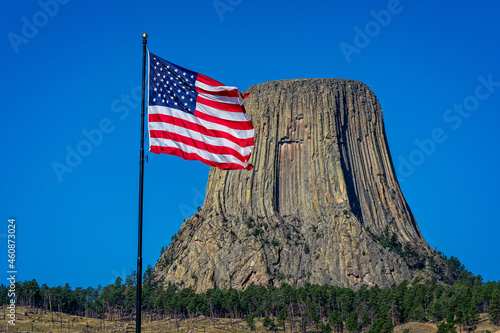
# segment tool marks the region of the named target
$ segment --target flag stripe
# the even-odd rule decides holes
[[[174,126],[182,127],[194,131],[198,132],[202,135],[206,135],[210,137],[221,138],[228,140],[236,144],[241,147],[253,147],[255,143],[254,137],[253,135],[249,138],[242,139],[238,137],[233,136],[226,132],[217,130],[211,130],[199,124],[190,122],[183,119],[161,114],[150,114],[149,117],[150,126],[148,127],[152,130],[168,130],[169,127],[165,126],[167,124],[176,125]]]
[[[202,104],[213,108],[218,110],[237,113],[242,113],[241,110],[241,106],[239,105],[239,101],[238,99],[238,104],[230,103],[225,103],[220,101],[208,99],[201,96],[203,95],[198,95],[197,100],[197,105]]]
[[[169,116],[193,123],[199,124],[209,130],[216,130],[226,132],[230,135],[241,139],[254,138],[254,130],[250,122],[243,123],[241,122],[236,122],[222,121],[219,119],[201,114],[197,116],[195,115],[171,108],[154,106],[150,106],[148,108],[150,116],[154,114]],[[201,115],[207,119],[204,119],[198,116]]]
[[[227,111],[218,109],[202,103],[197,103],[196,106],[195,116],[196,112],[200,112],[210,116],[218,118],[222,120],[225,120],[239,122],[246,122],[250,120],[246,114],[242,112],[240,113]]]
[[[167,154],[176,156],[182,158],[186,160],[198,160],[210,166],[216,167],[220,169],[245,169],[249,170],[253,168],[253,166],[249,164],[246,168],[244,165],[237,163],[233,163],[223,162],[225,163],[216,162],[203,158],[199,155],[195,153],[189,153],[181,150],[181,149],[173,147],[169,147],[151,146],[150,151],[156,154]]]
[[[212,91],[201,88],[197,83],[196,86],[196,90],[201,93],[203,94],[207,94],[221,96],[233,97],[237,97],[240,95],[239,94],[238,90],[232,89],[234,90],[222,90],[218,91],[212,90]]]
[[[223,84],[213,79],[202,74],[198,73],[197,80],[198,81],[206,84],[212,86],[224,86]]]
[[[213,154],[205,150],[194,147],[186,144],[182,142],[160,138],[151,138],[151,146],[166,147],[176,148],[180,150],[189,154],[196,154],[203,158],[203,159],[218,163],[230,163],[237,164],[244,167],[244,163],[234,156],[225,154]]]
[[[221,92],[238,91],[238,88],[229,86],[214,86],[198,81],[196,81],[195,86],[210,92]]]
[[[174,141],[180,143],[205,151],[214,155],[214,156],[223,155],[233,156],[239,160],[243,163],[250,157],[250,153],[247,155],[243,155],[236,150],[228,146],[221,146],[209,144],[206,140],[204,141],[198,140],[188,135],[194,133],[185,133],[164,131],[160,131],[150,130],[153,134],[154,138],[159,140]]]
[[[195,116],[201,119],[217,124],[230,127],[230,128],[244,130],[252,130],[253,126],[250,121],[246,122],[233,121],[227,120],[223,120],[213,116],[208,115],[204,113],[197,111],[194,112]]]
[[[199,93],[198,98],[202,97],[203,98],[207,100],[224,103],[233,104],[241,107],[242,101],[240,97],[238,96],[232,96],[234,97],[227,96],[223,96],[215,94],[209,93]]]

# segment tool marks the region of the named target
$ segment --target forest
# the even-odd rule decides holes
[[[184,319],[202,315],[211,318],[222,318],[245,319],[250,330],[255,327],[254,318],[260,318],[270,331],[282,330],[286,327],[297,327],[300,331],[368,333],[393,332],[394,326],[409,322],[432,322],[438,325],[438,333],[456,332],[456,324],[460,331],[474,331],[479,320],[479,314],[488,312],[491,321],[496,325],[500,325],[500,282],[484,282],[481,276],[475,276],[461,265],[457,265],[458,278],[451,284],[444,284],[433,278],[418,278],[385,288],[363,286],[357,290],[327,285],[314,285],[308,284],[298,287],[283,283],[278,288],[271,286],[251,285],[243,291],[214,289],[198,294],[189,288],[182,289],[171,284],[165,288],[154,281],[154,269],[149,265],[143,276],[143,315],[150,320],[159,320],[166,317]],[[118,277],[113,285],[72,289],[69,284],[52,288],[45,284],[40,286],[36,280],[21,282],[16,282],[17,305],[90,317],[111,320],[134,320],[136,301],[136,275],[133,270],[125,279]],[[0,285],[0,295],[3,305],[8,301],[8,286]]]

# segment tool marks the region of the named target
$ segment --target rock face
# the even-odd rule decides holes
[[[263,83],[248,88],[250,95],[244,102],[255,128],[256,144],[250,161],[255,167],[250,171],[227,171],[211,168],[208,181],[205,203],[200,211],[186,221],[156,264],[155,273],[156,279],[166,284],[170,282],[182,287],[193,287],[198,293],[214,287],[244,289],[252,283],[280,285],[283,281],[293,285],[313,284],[327,284],[355,288],[363,284],[385,286],[414,278],[425,267],[425,263],[415,264],[407,253],[427,253],[431,250],[423,238],[398,185],[385,134],[382,111],[374,93],[365,84],[352,80],[330,79],[298,79]],[[404,253],[400,246],[406,244]]]

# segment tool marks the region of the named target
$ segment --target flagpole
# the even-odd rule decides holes
[[[142,236],[143,214],[143,192],[144,170],[144,128],[145,106],[145,96],[146,76],[147,42],[148,34],[142,34],[143,40],[142,42],[143,46],[142,81],[142,94],[141,117],[141,135],[140,162],[139,185],[139,205],[138,228],[138,246],[137,269],[136,282],[137,286],[136,301],[137,299],[136,310],[136,333],[141,333],[141,316],[142,294]]]

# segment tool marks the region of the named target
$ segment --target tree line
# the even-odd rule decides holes
[[[213,289],[198,294],[189,288],[181,289],[171,284],[165,287],[155,282],[153,268],[149,265],[143,276],[143,313],[153,320],[167,317],[181,319],[202,315],[213,318],[246,319],[249,328],[254,327],[254,318],[261,318],[269,330],[288,329],[295,328],[295,331],[344,332],[358,333],[363,332],[373,333],[392,332],[394,326],[413,321],[439,323],[439,333],[455,333],[455,324],[465,331],[474,331],[479,321],[479,313],[488,312],[493,323],[500,326],[500,282],[484,282],[482,278],[462,269],[459,278],[451,285],[440,284],[435,278],[426,280],[418,278],[385,288],[363,286],[357,290],[327,285],[314,285],[308,284],[298,287],[283,283],[280,287],[253,285],[242,291]],[[136,275],[134,271],[124,279],[118,277],[113,285],[72,289],[69,285],[53,287],[38,284],[36,280],[21,282],[16,282],[17,300],[18,305],[44,309],[52,312],[57,311],[74,315],[113,320],[132,320],[135,313],[136,289]],[[0,285],[0,295],[3,305],[8,301],[8,286]]]

